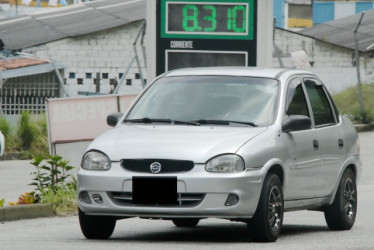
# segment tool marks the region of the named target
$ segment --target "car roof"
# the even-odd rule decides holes
[[[179,69],[168,72],[163,75],[166,76],[185,76],[208,75],[217,75],[222,76],[226,75],[235,76],[246,76],[257,77],[272,78],[279,79],[282,75],[307,74],[313,74],[308,71],[291,69],[275,68],[246,67],[201,67],[199,68],[187,68]]]

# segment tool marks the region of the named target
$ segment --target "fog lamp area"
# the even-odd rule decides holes
[[[239,196],[235,194],[229,194],[226,200],[225,205],[226,206],[232,206],[238,203],[239,201]]]
[[[101,195],[97,194],[93,194],[92,197],[92,198],[96,203],[101,204],[103,203],[103,199]]]
[[[79,200],[84,203],[89,204],[91,204],[92,203],[88,193],[87,191],[83,191],[79,193]]]

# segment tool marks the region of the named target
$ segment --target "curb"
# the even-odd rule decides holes
[[[374,128],[374,124],[355,124],[354,126],[357,132],[363,132],[372,131]]]
[[[19,205],[7,207],[1,207],[0,210],[0,222],[19,220],[24,219],[28,219],[44,217],[52,217],[55,215],[53,209],[53,205],[51,204],[30,204],[28,205]]]

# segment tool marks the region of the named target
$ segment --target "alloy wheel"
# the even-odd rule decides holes
[[[270,192],[269,198],[268,217],[268,221],[272,231],[276,231],[280,228],[281,224],[281,216],[283,208],[282,203],[281,191],[280,190],[277,186],[273,186]]]

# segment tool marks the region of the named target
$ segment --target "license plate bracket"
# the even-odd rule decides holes
[[[132,181],[133,195],[133,203],[141,205],[173,205],[177,204],[177,177],[138,177],[134,176]]]

